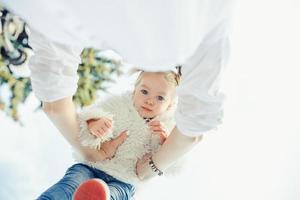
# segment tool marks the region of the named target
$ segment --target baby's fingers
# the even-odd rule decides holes
[[[90,131],[91,134],[97,137],[101,137],[101,131],[100,131],[97,129],[91,128]]]
[[[104,121],[104,123],[107,128],[111,128],[112,127],[112,123],[111,120],[108,120]]]
[[[167,133],[166,135],[165,131],[154,131],[153,134],[158,135],[160,138],[160,144],[163,144],[165,141],[167,137]]]
[[[151,126],[160,126],[161,125],[160,121],[150,121],[149,124]]]
[[[153,132],[158,131],[164,131],[164,128],[160,126],[150,126],[150,130]]]
[[[165,132],[165,131],[160,130],[158,131],[154,131],[152,132],[153,134],[165,137],[167,137],[166,133]]]

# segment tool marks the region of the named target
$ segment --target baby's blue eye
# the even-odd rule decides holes
[[[141,92],[142,94],[147,95],[148,93],[148,91],[144,89],[142,89]]]
[[[157,99],[160,101],[164,101],[165,99],[165,98],[161,96],[157,96]]]

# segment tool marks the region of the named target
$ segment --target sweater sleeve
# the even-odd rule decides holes
[[[90,133],[88,129],[87,122],[87,120],[92,119],[103,118],[107,118],[113,121],[113,116],[112,114],[108,112],[103,110],[100,103],[96,103],[96,104],[84,108],[78,115],[80,127],[80,131],[79,138],[83,146],[87,146],[95,149],[99,149],[102,143],[109,140],[113,138],[112,130],[111,130],[104,135],[106,136],[100,137],[96,137]]]

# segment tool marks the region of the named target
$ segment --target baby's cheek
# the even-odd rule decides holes
[[[166,102],[161,109],[162,109],[162,112],[166,112],[168,110],[169,106],[168,102],[167,104]]]

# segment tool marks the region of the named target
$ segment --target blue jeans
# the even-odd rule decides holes
[[[63,178],[57,183],[44,192],[38,199],[39,200],[72,200],[72,197],[75,191],[80,184],[88,179],[97,178],[101,179],[106,182],[109,188],[111,196],[110,200],[129,200],[135,194],[135,189],[133,185],[126,183],[122,182],[100,170],[93,168],[83,164],[75,164],[68,169],[65,174]]]

